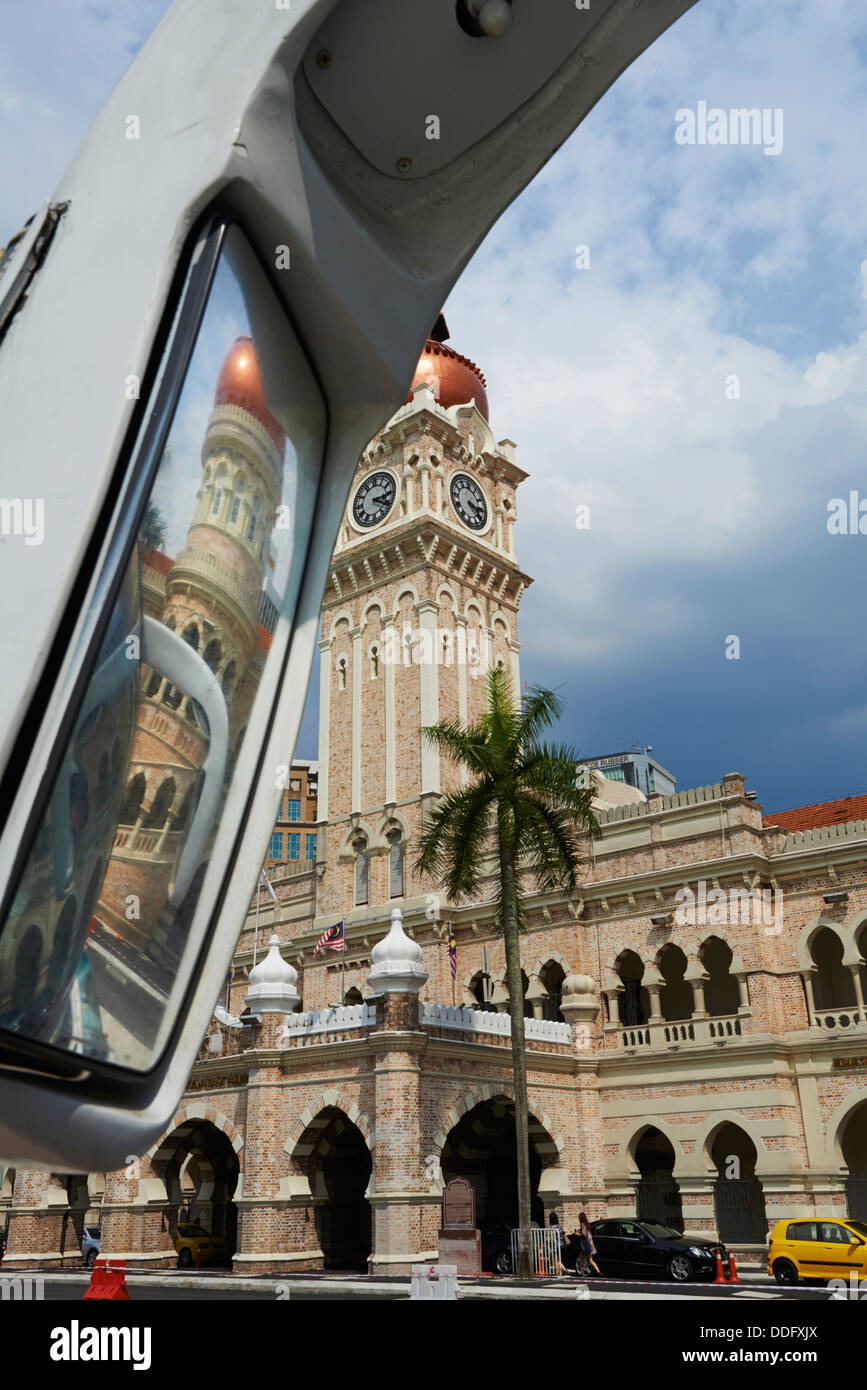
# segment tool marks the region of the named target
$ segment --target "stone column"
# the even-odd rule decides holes
[[[37,1265],[41,1268],[60,1268],[62,1263],[61,1250],[61,1234],[64,1216],[68,1211],[67,1193],[53,1174],[39,1170],[17,1168],[11,1204],[8,1210],[8,1242],[1,1270],[5,1275],[11,1267]]]
[[[369,1262],[370,1273],[410,1273],[411,1264],[431,1255],[422,1238],[425,1209],[431,1206],[430,1182],[425,1172],[421,1138],[420,1058],[426,1047],[426,1037],[419,1028],[418,993],[428,977],[422,965],[422,948],[403,933],[401,909],[392,911],[390,933],[373,948],[368,982],[376,994],[377,1022],[370,1039],[375,1055],[374,1070],[376,1128],[371,1186],[368,1193],[373,1215],[373,1248]]]
[[[100,1256],[124,1261],[128,1264],[158,1269],[175,1267],[177,1258],[169,1222],[169,1199],[164,1182],[154,1171],[149,1158],[131,1156],[125,1168],[107,1173],[100,1217],[101,1235]]]
[[[332,640],[328,638],[320,641],[319,648],[321,656],[320,673],[319,708],[320,712],[319,727],[318,761],[319,765],[317,809],[317,818],[321,823],[328,819],[328,776],[330,705],[331,657]]]
[[[249,988],[244,1000],[247,1010],[261,1019],[248,1077],[243,1174],[234,1200],[238,1213],[237,1246],[232,1268],[250,1273],[280,1272],[321,1267],[322,1251],[302,1249],[303,1211],[291,1207],[291,1197],[303,1189],[309,1197],[307,1179],[282,1179],[280,1174],[281,1152],[280,1137],[286,1126],[274,1117],[280,1111],[281,1053],[286,1044],[284,1033],[286,1015],[293,1012],[300,1001],[297,986],[297,970],[281,957],[277,933],[270,936],[268,954],[249,974]]]
[[[852,974],[855,992],[857,1007],[863,1018],[865,1009],[865,1002],[860,973],[860,962],[852,964],[851,962],[848,966]]]
[[[422,642],[422,658],[419,668],[420,690],[420,722],[423,727],[433,726],[439,721],[438,671],[436,645],[436,629],[439,607],[435,600],[421,600],[416,608],[421,631],[427,634],[427,640]],[[421,748],[421,794],[440,792],[440,766],[438,749],[427,740],[423,740]],[[425,648],[431,659],[425,659]]]
[[[394,631],[394,614],[385,614],[383,621],[383,636],[385,699],[385,803],[392,804],[396,800],[395,785],[396,772],[395,753],[395,656],[397,648]]]
[[[352,720],[351,743],[351,810],[360,812],[362,795],[361,782],[362,735],[361,692],[362,668],[361,664],[363,623],[351,629],[352,645]]]

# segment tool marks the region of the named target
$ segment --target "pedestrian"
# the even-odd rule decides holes
[[[595,1261],[596,1249],[588,1219],[585,1212],[580,1212],[579,1217],[579,1224],[576,1233],[578,1240],[580,1271],[582,1277],[585,1273],[585,1258],[589,1263],[590,1267],[599,1276],[600,1271]]]
[[[563,1262],[563,1252],[565,1244],[565,1233],[560,1225],[557,1213],[552,1211],[549,1215],[549,1226],[552,1230],[555,1249],[556,1274],[561,1275],[566,1275],[567,1271]]]

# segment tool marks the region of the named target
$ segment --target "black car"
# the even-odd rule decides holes
[[[720,1251],[724,1276],[728,1274],[728,1250],[718,1242],[684,1236],[673,1228],[656,1222],[619,1219],[604,1219],[592,1223],[591,1228],[597,1252],[596,1261],[602,1274],[643,1279],[658,1279],[671,1278],[680,1282],[713,1278],[716,1270],[716,1251]]]

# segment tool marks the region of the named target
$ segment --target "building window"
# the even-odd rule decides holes
[[[370,652],[370,675],[371,679],[376,679],[379,675],[379,648],[373,647]]]
[[[404,848],[400,830],[396,829],[388,835],[390,848],[389,853],[389,898],[401,897],[404,895]]]
[[[337,662],[338,684],[339,691],[346,691],[347,662],[345,657],[341,657]]]
[[[354,870],[354,899],[355,905],[366,905],[368,901],[368,865],[367,842],[365,836],[360,836],[354,844],[356,854]]]
[[[286,819],[290,822],[298,822],[300,819],[300,813],[301,805],[300,800],[288,799],[287,797],[286,809]]]
[[[312,862],[316,857],[316,840],[317,838],[315,833],[308,833],[306,836],[306,859]]]
[[[248,542],[253,542],[258,523],[261,506],[260,498],[257,496],[254,500],[252,509],[248,524],[246,538]]]
[[[287,859],[292,860],[298,860],[300,857],[300,833],[287,833]]]
[[[282,833],[274,832],[271,837],[270,854],[271,859],[282,859],[283,851],[283,837]]]
[[[539,979],[545,991],[545,997],[542,1007],[542,1016],[545,1020],[560,1022],[565,1021],[560,1008],[562,1000],[562,989],[565,973],[562,966],[557,961],[548,961],[539,973]]]
[[[644,964],[635,952],[627,950],[620,956],[614,967],[624,987],[619,993],[618,1001],[619,1023],[624,1026],[644,1025],[650,1017],[650,999],[646,988],[642,984],[644,972]]]
[[[239,517],[241,503],[245,490],[245,484],[243,478],[239,477],[235,480],[234,491],[230,517],[231,524],[237,524]]]

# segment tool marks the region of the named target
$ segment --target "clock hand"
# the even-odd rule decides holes
[[[384,496],[384,489],[381,487],[374,487],[366,495],[363,502],[363,509],[367,515],[373,515],[377,509]]]

